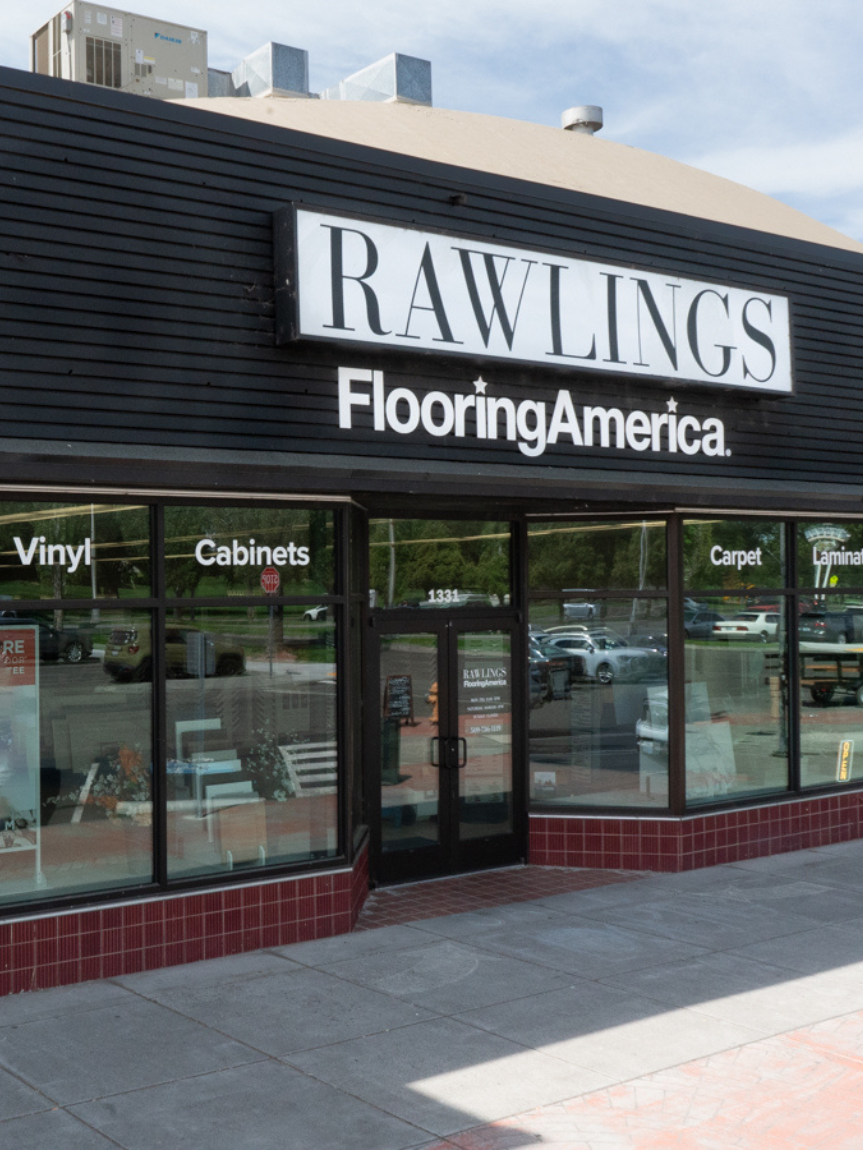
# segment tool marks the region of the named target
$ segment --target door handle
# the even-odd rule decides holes
[[[466,766],[467,760],[467,738],[448,738],[435,736],[430,738],[429,757],[432,766],[450,769],[460,769]]]

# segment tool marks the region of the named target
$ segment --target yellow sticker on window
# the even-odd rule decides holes
[[[843,740],[840,744],[837,765],[837,782],[845,782],[850,780],[852,771],[853,749],[854,744],[852,740]]]

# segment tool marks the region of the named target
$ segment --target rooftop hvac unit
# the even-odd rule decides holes
[[[109,8],[83,0],[73,0],[31,38],[31,67],[34,72],[157,98],[194,98],[208,96],[207,32]]]
[[[363,69],[321,93],[321,99],[405,103],[432,106],[431,62],[398,53],[392,54]]]
[[[233,94],[242,97],[259,97],[268,95],[309,96],[309,64],[307,51],[277,43],[269,42],[256,51],[246,56],[232,74]]]

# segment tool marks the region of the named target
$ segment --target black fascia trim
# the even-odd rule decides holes
[[[239,136],[245,145],[251,140],[305,151],[314,156],[335,156],[385,174],[387,168],[448,185],[442,203],[449,203],[452,188],[482,190],[534,202],[544,201],[570,207],[577,206],[600,220],[630,220],[690,239],[711,239],[721,243],[812,262],[823,272],[826,263],[859,273],[862,255],[842,249],[660,209],[442,163],[291,129],[264,124],[201,109],[178,106],[166,100],[171,109],[163,107],[161,101],[0,66],[0,90],[31,92],[111,111],[147,117],[199,131],[203,128],[225,136]]]
[[[614,510],[628,515],[633,504],[654,516],[685,499],[692,517],[713,514],[717,505],[727,510],[732,503],[740,513],[780,516],[788,512],[819,516],[831,514],[858,519],[863,511],[863,486],[858,482],[819,491],[810,483],[795,487],[748,476],[729,478],[699,474],[673,485],[664,474],[591,467],[524,468],[515,464],[472,465],[425,459],[400,461],[398,470],[383,470],[380,459],[347,455],[338,457],[296,452],[285,463],[237,461],[214,464],[207,475],[212,489],[204,496],[206,503],[255,504],[273,491],[274,483],[289,489],[282,501],[266,501],[291,506],[291,494],[312,496],[317,510],[334,496],[348,496],[359,502],[376,504],[395,498],[398,503],[446,498],[463,500],[465,493],[532,514],[541,499],[544,512],[599,514]],[[0,454],[0,464],[4,469],[8,498],[42,500],[47,495],[27,489],[35,482],[57,488],[50,497],[60,499],[82,497],[88,486],[121,485],[129,490],[126,497],[184,505],[201,495],[201,464],[196,458],[166,461],[157,449],[139,451],[140,445],[130,445],[130,454],[121,458],[115,443],[111,457],[99,460],[97,480],[92,456],[53,454],[47,441],[42,452],[26,455]],[[244,489],[233,500],[221,490],[228,485]],[[153,495],[153,487],[160,484],[174,489],[168,494]],[[111,503],[123,497],[100,494],[99,498]],[[181,493],[184,485],[194,490],[191,496]],[[8,489],[18,484],[23,488],[20,494]],[[146,468],[153,478],[141,477]]]

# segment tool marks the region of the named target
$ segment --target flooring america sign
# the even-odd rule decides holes
[[[393,432],[408,436],[421,429],[433,437],[474,438],[478,440],[505,439],[516,443],[520,453],[532,457],[542,456],[548,447],[561,443],[579,447],[675,453],[724,457],[732,455],[726,446],[723,420],[711,416],[702,420],[678,410],[678,403],[673,397],[665,401],[666,412],[629,411],[593,405],[576,405],[571,392],[561,388],[553,402],[495,396],[488,382],[481,377],[473,381],[471,390],[451,394],[434,390],[420,394],[406,386],[387,386],[383,371],[341,366],[338,370],[338,408],[340,429],[349,430],[370,425],[375,432]]]
[[[301,208],[276,213],[278,340],[312,339],[571,368],[786,394],[792,387],[788,299],[774,293],[722,285]]]

